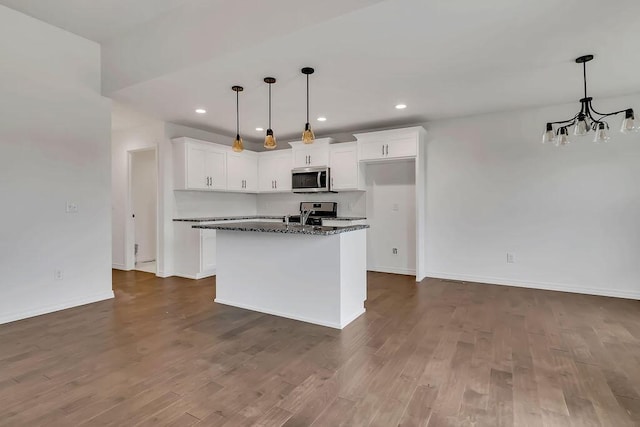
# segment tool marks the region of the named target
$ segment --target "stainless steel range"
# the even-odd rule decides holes
[[[337,202],[300,202],[300,215],[294,215],[289,217],[289,222],[294,223],[302,223],[305,225],[322,225],[322,218],[328,219],[337,217]]]

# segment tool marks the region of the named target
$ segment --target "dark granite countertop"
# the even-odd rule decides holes
[[[257,216],[238,216],[216,217],[185,218],[174,218],[173,221],[180,222],[196,222],[194,223],[203,222],[226,221],[242,220],[263,219],[283,219],[285,215],[276,216],[272,215],[259,215]],[[336,217],[334,218],[326,218],[326,220],[335,221],[349,221],[366,220],[366,217]]]
[[[290,234],[323,235],[332,235],[369,228],[369,225],[357,225],[340,227],[318,226],[312,226],[310,225],[304,226],[293,224],[286,225],[282,223],[250,222],[243,222],[241,223],[215,224],[204,224],[191,226],[192,228],[203,229],[209,229],[229,231],[258,232],[264,232]]]
[[[241,220],[256,219],[280,219],[282,220],[284,216],[268,216],[262,215],[258,216],[252,215],[254,216],[237,216],[215,217],[211,217],[189,218],[174,218],[173,221],[180,222],[202,222],[225,221]]]
[[[325,220],[330,221],[349,221],[366,220],[366,217],[336,217],[334,218],[324,218]]]

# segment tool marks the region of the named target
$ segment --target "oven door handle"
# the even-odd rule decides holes
[[[321,188],[321,176],[323,172],[321,170],[319,173],[318,171],[317,180],[317,188]]]

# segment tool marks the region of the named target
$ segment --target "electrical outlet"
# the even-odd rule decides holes
[[[514,254],[510,253],[507,253],[507,263],[515,263],[515,259]]]
[[[396,248],[392,248],[392,253],[395,255],[399,254],[398,253],[398,249]]]
[[[64,279],[64,274],[62,270],[56,269],[54,272],[54,279],[58,281],[60,281]]]
[[[77,203],[71,202],[66,202],[66,213],[78,213],[78,207]]]
[[[392,211],[396,212],[399,211],[399,205],[398,203],[394,203],[392,206]]]

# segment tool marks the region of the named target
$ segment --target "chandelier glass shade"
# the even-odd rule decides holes
[[[576,59],[575,62],[583,65],[584,97],[580,99],[581,107],[579,112],[573,117],[567,120],[547,123],[545,129],[542,139],[542,143],[552,143],[558,146],[565,146],[570,143],[569,136],[569,129],[572,128],[572,132],[574,136],[585,136],[592,130],[595,134],[594,142],[601,143],[609,140],[609,125],[606,119],[613,116],[624,113],[625,115],[622,123],[621,132],[626,133],[640,131],[640,123],[635,117],[634,111],[630,108],[608,113],[600,113],[594,109],[592,103],[593,99],[587,95],[586,63],[594,59],[593,55],[585,55]]]

